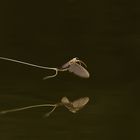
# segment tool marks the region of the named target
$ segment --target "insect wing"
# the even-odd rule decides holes
[[[63,65],[62,66],[63,69],[68,68],[70,65],[68,61],[67,63],[66,63]]]
[[[82,66],[76,63],[75,63],[71,65],[70,66],[68,70],[78,76],[84,78],[89,78],[89,72]]]
[[[66,63],[63,65],[62,66],[63,69],[67,68],[71,65],[77,62],[78,60],[78,58],[76,57],[70,60]],[[83,63],[82,60],[81,62]]]
[[[74,107],[77,111],[83,108],[89,101],[89,97],[85,97],[81,98],[72,102],[73,106],[73,109]]]
[[[63,69],[67,68],[72,64],[70,63],[74,63],[76,60],[76,58],[74,58],[68,61],[68,62],[63,65],[62,66]]]
[[[70,102],[67,97],[62,97],[61,102],[62,103],[65,105],[65,104],[69,104]]]

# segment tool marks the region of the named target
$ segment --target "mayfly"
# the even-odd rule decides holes
[[[53,109],[49,112],[44,115],[44,117],[46,117],[50,116],[51,113],[54,112],[55,109],[60,106],[65,106],[70,112],[75,113],[83,108],[89,101],[89,97],[83,97],[73,101],[74,102],[68,101],[70,100],[66,97],[62,97],[61,102],[54,104],[45,104],[35,105],[19,108],[13,109],[1,111],[0,114],[5,114],[7,113],[20,111],[33,108],[42,107],[53,107]]]
[[[50,70],[54,70],[55,72],[55,74],[50,76],[47,76],[43,78],[44,80],[47,79],[52,78],[57,76],[59,71],[68,71],[73,73],[78,76],[82,78],[89,78],[89,76],[90,76],[88,71],[87,71],[85,67],[87,67],[85,63],[76,57],[72,59],[63,65],[59,68],[55,68],[42,66],[37,65],[21,61],[8,58],[2,57],[0,57],[0,59],[14,62],[30,66],[38,68]]]

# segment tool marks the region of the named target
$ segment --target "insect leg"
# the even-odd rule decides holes
[[[54,106],[54,108],[49,112],[44,115],[44,117],[49,117],[51,113],[52,114],[54,112],[57,106],[58,105]]]
[[[57,70],[56,68],[55,73],[54,75],[44,77],[43,80],[49,79],[57,76],[58,74],[58,68]]]

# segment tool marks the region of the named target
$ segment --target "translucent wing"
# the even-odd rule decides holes
[[[65,104],[69,104],[70,102],[67,97],[63,97],[61,100],[61,104],[62,102],[65,106]]]
[[[89,101],[89,97],[85,97],[81,98],[72,102],[72,104],[74,108],[79,108],[80,109],[84,107]]]
[[[89,97],[85,97],[81,98],[72,102],[66,103],[65,104],[63,103],[65,107],[69,109],[69,111],[72,111],[70,112],[75,113],[81,109],[88,103],[89,99]]]
[[[89,78],[89,76],[90,76],[88,71],[82,66],[76,63],[73,64],[69,66],[71,67],[68,68],[68,72],[69,71],[80,77],[85,78]]]
[[[63,69],[68,68],[70,66],[70,62],[68,62],[63,65],[62,66]]]
[[[70,65],[79,61],[77,57],[74,58],[70,60],[66,63],[63,65],[62,66],[63,69],[68,68]]]

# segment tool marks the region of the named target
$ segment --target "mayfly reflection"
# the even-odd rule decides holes
[[[75,113],[76,113],[84,107],[89,101],[89,97],[83,97],[73,101],[74,102],[70,101],[69,100],[67,97],[62,97],[61,102],[54,104],[45,104],[35,105],[23,107],[22,108],[18,108],[7,110],[1,111],[0,114],[5,114],[7,113],[20,111],[29,109],[33,108],[42,107],[53,107],[51,111],[45,114],[44,117],[47,117],[54,112],[57,107],[61,106],[65,106],[70,112]]]
[[[47,76],[43,78],[44,80],[47,79],[55,77],[59,74],[57,73],[60,72],[68,71],[82,78],[89,78],[90,76],[90,75],[86,68],[87,67],[85,63],[81,60],[76,57],[70,60],[63,65],[59,68],[55,68],[51,67],[41,66],[25,62],[21,61],[8,58],[2,57],[0,57],[0,59],[14,62],[30,66],[42,69],[50,70],[54,70],[55,72],[55,74],[48,76]]]

